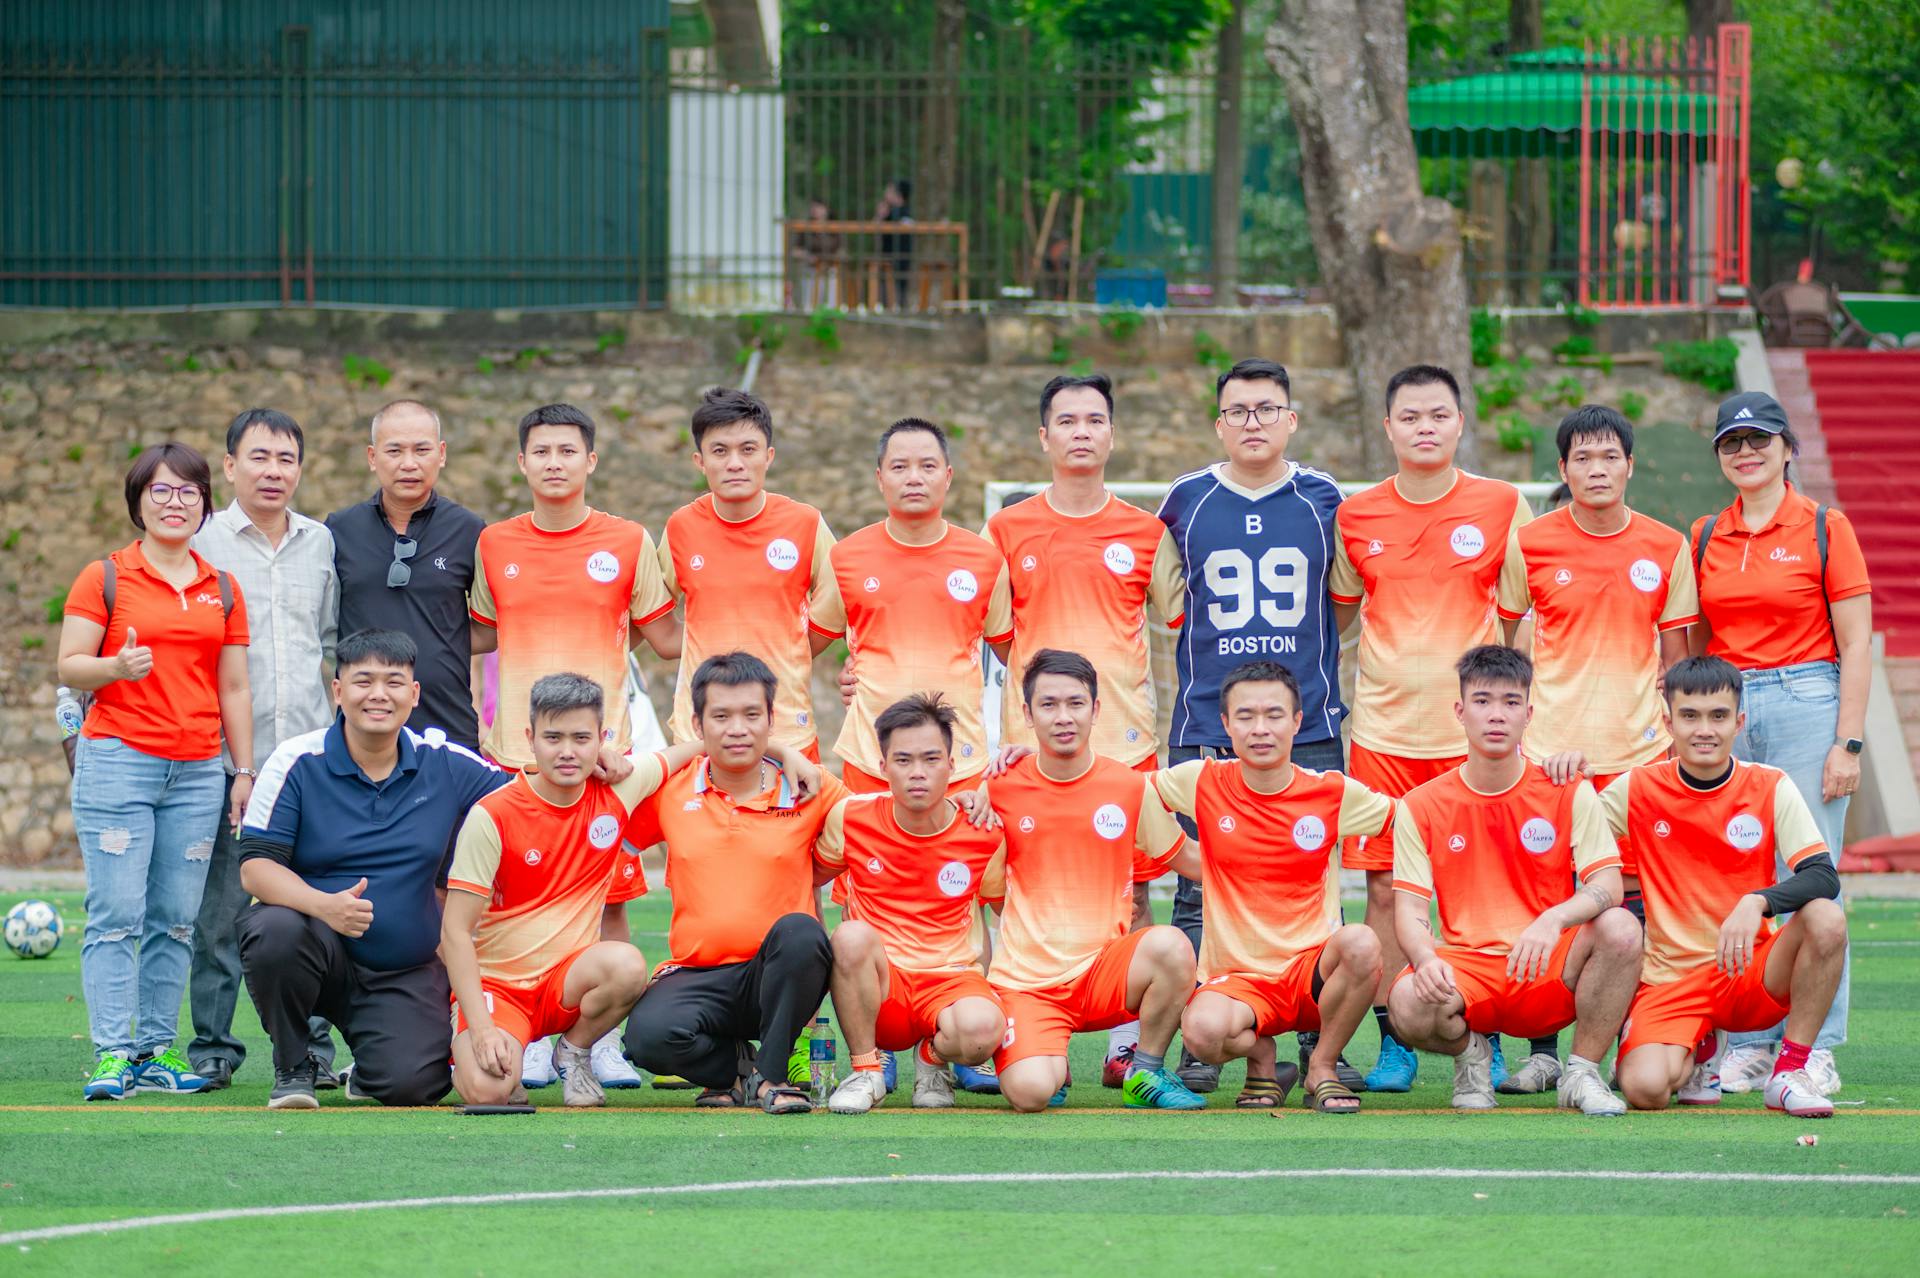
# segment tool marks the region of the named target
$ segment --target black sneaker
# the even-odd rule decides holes
[[[1218,1089],[1221,1067],[1202,1062],[1183,1049],[1180,1062],[1175,1072],[1180,1081],[1191,1091],[1197,1094],[1208,1094]]]
[[[1346,1060],[1342,1053],[1336,1060],[1336,1075],[1340,1083],[1356,1093],[1367,1090],[1364,1076]],[[1306,1077],[1310,1058],[1319,1041],[1319,1034],[1316,1030],[1298,1033],[1300,1077]]]
[[[315,1091],[316,1076],[320,1066],[310,1057],[288,1071],[276,1070],[274,1083],[267,1106],[270,1110],[292,1109],[319,1109],[319,1103]]]
[[[327,1065],[320,1062],[316,1058],[310,1057],[310,1061],[315,1067],[315,1090],[335,1090],[342,1086],[344,1072],[337,1074]]]
[[[210,1058],[202,1064],[196,1064],[193,1071],[205,1080],[200,1091],[207,1092],[227,1089],[231,1084],[234,1067],[232,1062],[224,1058]]]

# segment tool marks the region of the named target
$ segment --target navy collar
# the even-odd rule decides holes
[[[336,710],[336,716],[324,739],[324,755],[329,772],[342,777],[356,777],[370,786],[378,787],[385,782],[374,782],[353,758],[345,740],[343,714]],[[394,773],[388,775],[389,782],[396,775],[418,771],[419,757],[410,732],[403,728],[398,739],[398,758]]]

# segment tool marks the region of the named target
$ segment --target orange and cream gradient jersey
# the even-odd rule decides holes
[[[947,827],[930,837],[911,834],[899,827],[892,794],[868,794],[847,798],[834,806],[816,842],[815,857],[824,867],[843,869],[852,911],[879,933],[892,966],[915,973],[978,970],[977,904],[984,883],[1001,881],[1005,857],[1003,832],[977,829],[954,807]]]
[[[1465,754],[1465,736],[1451,710],[1459,695],[1455,664],[1468,649],[1501,638],[1496,600],[1511,533],[1533,517],[1525,499],[1512,484],[1459,471],[1448,493],[1425,504],[1405,500],[1393,478],[1345,499],[1338,508],[1336,552],[1328,592],[1338,604],[1365,603],[1350,738],[1371,751],[1408,758],[1448,758]]]
[[[1159,876],[1184,844],[1185,834],[1157,796],[1151,776],[1099,755],[1087,772],[1070,782],[1053,781],[1038,770],[1036,756],[1029,756],[989,784],[990,802],[1002,819],[1006,848],[1003,874],[988,874],[980,895],[989,902],[1002,902],[1002,923],[988,978],[997,986],[1013,990],[1051,989],[1068,983],[1091,967],[1104,947],[1127,934],[1133,910],[1132,884]]]
[[[1631,769],[1615,779],[1599,797],[1609,825],[1629,849],[1624,870],[1638,876],[1645,901],[1646,943],[1643,984],[1665,984],[1715,960],[1720,928],[1741,897],[1776,884],[1776,856],[1794,870],[1808,857],[1828,851],[1804,799],[1785,773],[1768,765],[1738,761],[1727,781],[1709,792],[1692,787],[1681,777],[1677,760],[1662,760]],[[1763,934],[1773,926],[1765,920]]]
[[[1035,744],[1022,712],[1021,681],[1031,653],[1048,648],[1069,650],[1087,657],[1098,671],[1101,711],[1093,733],[1096,752],[1131,766],[1157,755],[1156,713],[1145,617],[1148,602],[1173,627],[1183,620],[1185,585],[1180,557],[1168,529],[1154,516],[1110,494],[1103,508],[1089,516],[1067,516],[1051,506],[1049,490],[997,511],[988,521],[984,533],[1003,554],[1010,571],[1014,630],[1003,709],[1002,744]]]
[[[1670,744],[1656,687],[1659,665],[1657,633],[1691,625],[1699,618],[1693,568],[1685,540],[1678,531],[1637,512],[1620,532],[1601,537],[1581,529],[1570,507],[1561,507],[1514,531],[1503,570],[1501,616],[1517,621],[1530,603],[1534,616],[1532,718],[1525,737],[1524,752],[1536,762],[1568,750],[1582,750],[1596,773],[1609,774],[1664,756]]]
[[[1442,944],[1493,954],[1507,954],[1514,940],[1540,913],[1572,896],[1577,878],[1582,882],[1600,870],[1622,866],[1615,842],[1591,784],[1584,780],[1556,787],[1541,767],[1529,761],[1519,781],[1502,793],[1489,795],[1473,790],[1459,769],[1413,789],[1400,801],[1393,831],[1395,859],[1393,888],[1438,903]]]
[[[664,586],[652,537],[640,524],[590,509],[586,518],[572,529],[556,533],[538,528],[530,512],[487,527],[480,534],[469,602],[472,618],[495,628],[498,634],[499,693],[495,718],[482,745],[489,757],[506,766],[525,771],[534,764],[527,738],[532,683],[549,674],[569,672],[588,676],[601,686],[616,748],[626,750],[631,739],[624,692],[631,623],[643,625],[669,613],[674,605]]]
[[[1270,795],[1250,789],[1239,760],[1201,760],[1183,763],[1153,775],[1156,790],[1166,808],[1193,819],[1200,834],[1204,923],[1199,957],[1201,981],[1228,974],[1277,975],[1293,957],[1326,941],[1341,923],[1336,851],[1343,837],[1379,835],[1392,819],[1394,801],[1339,773],[1321,773],[1295,766],[1286,789]]]
[[[719,516],[710,493],[680,508],[667,520],[658,551],[665,587],[685,605],[685,631],[671,721],[672,740],[679,742],[694,738],[690,686],[693,673],[707,657],[741,649],[764,660],[778,680],[771,740],[804,751],[816,745],[811,699],[812,631],[837,636],[812,624],[812,615],[828,591],[827,551],[834,541],[825,520],[814,507],[769,492],[759,513],[735,523]]]
[[[859,682],[834,751],[840,758],[871,774],[880,775],[882,762],[873,723],[889,705],[913,693],[940,693],[955,710],[954,780],[964,779],[983,771],[988,760],[982,714],[981,642],[1006,643],[1013,631],[1007,563],[992,543],[970,531],[949,525],[940,540],[927,546],[907,546],[894,539],[884,521],[859,530],[830,548],[828,585],[813,616],[814,628],[827,632],[845,631]]]
[[[482,976],[510,987],[532,988],[569,956],[599,941],[602,911],[610,890],[623,876],[643,880],[637,858],[622,849],[621,834],[635,805],[660,787],[665,775],[665,756],[653,753],[635,760],[635,772],[616,785],[590,779],[573,805],[558,806],[540,796],[524,773],[485,797],[470,810],[458,835],[447,887],[487,898],[488,904],[479,921],[474,938]]]

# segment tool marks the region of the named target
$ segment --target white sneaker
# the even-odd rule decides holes
[[[838,1114],[861,1114],[880,1106],[885,1100],[886,1092],[883,1074],[877,1070],[855,1070],[834,1091],[828,1101],[828,1111]]]
[[[1765,1087],[1765,1102],[1768,1109],[1783,1112],[1798,1118],[1827,1118],[1833,1115],[1833,1104],[1820,1094],[1804,1068],[1775,1073],[1768,1078]]]
[[[623,1045],[617,1028],[608,1032],[595,1042],[591,1050],[591,1066],[593,1074],[604,1088],[617,1089],[633,1089],[642,1087],[644,1080],[624,1056]]]
[[[1486,1036],[1471,1032],[1465,1050],[1455,1057],[1453,1107],[1458,1109],[1489,1110],[1497,1107],[1491,1077],[1492,1045]]]
[[[921,1059],[917,1050],[914,1054],[915,1075],[911,1106],[916,1109],[942,1109],[955,1107],[954,1080],[944,1066],[934,1066]]]
[[[1627,1107],[1624,1101],[1608,1088],[1595,1067],[1569,1064],[1557,1084],[1557,1099],[1559,1107],[1571,1109],[1576,1108],[1585,1116],[1619,1116],[1626,1112]]]
[[[1811,1050],[1805,1069],[1809,1078],[1817,1090],[1824,1096],[1830,1097],[1842,1090],[1842,1083],[1831,1049],[1816,1049]]]
[[[521,1076],[523,1086],[530,1089],[539,1089],[552,1085],[558,1078],[555,1068],[553,1042],[551,1038],[544,1038],[527,1044],[524,1050]]]
[[[605,1093],[592,1068],[592,1049],[577,1047],[562,1036],[554,1040],[553,1061],[562,1083],[564,1104],[569,1107],[598,1107],[606,1104]]]
[[[1740,1094],[1762,1089],[1771,1073],[1776,1047],[1769,1044],[1758,1043],[1736,1045],[1722,1050],[1719,1069],[1723,1093]]]
[[[1676,1099],[1679,1104],[1693,1106],[1708,1106],[1720,1104],[1722,1097],[1722,1085],[1720,1072],[1721,1058],[1725,1053],[1726,1037],[1724,1031],[1716,1032],[1714,1052],[1707,1058],[1698,1060],[1687,1078],[1678,1089]]]
[[[1498,1086],[1497,1091],[1503,1094],[1539,1094],[1552,1088],[1561,1080],[1562,1068],[1558,1057],[1547,1053],[1533,1053]]]

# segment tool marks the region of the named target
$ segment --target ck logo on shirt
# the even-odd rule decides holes
[[[776,538],[768,544],[765,552],[767,561],[775,570],[783,572],[790,571],[797,567],[800,557],[798,548],[791,540],[784,538]]]
[[[1134,570],[1136,561],[1132,549],[1123,543],[1111,543],[1104,549],[1102,557],[1104,564],[1116,575],[1126,575]]]
[[[1659,566],[1650,560],[1642,558],[1634,562],[1629,568],[1629,578],[1632,585],[1644,593],[1650,593],[1659,588],[1664,577]]]
[[[524,855],[525,863],[529,866],[537,866],[540,862],[542,858],[542,852],[534,848],[529,848]]]
[[[1092,822],[1095,832],[1104,839],[1113,840],[1120,838],[1126,831],[1127,821],[1125,813],[1118,805],[1109,803],[1098,808],[1093,815]]]
[[[1552,823],[1545,818],[1535,817],[1525,822],[1519,829],[1519,839],[1523,847],[1531,854],[1542,855],[1551,849],[1556,841],[1557,833]]]
[[[1748,851],[1758,846],[1763,839],[1764,831],[1760,820],[1752,814],[1742,813],[1731,818],[1724,829],[1728,843],[1737,850]]]
[[[613,846],[620,832],[620,823],[617,818],[610,814],[603,814],[595,819],[589,827],[588,838],[590,845],[599,850],[604,850]]]
[[[1307,815],[1300,818],[1293,826],[1292,837],[1297,847],[1304,851],[1311,852],[1319,850],[1326,843],[1327,833],[1325,823],[1319,816]]]
[[[1671,834],[1671,826],[1666,820],[1662,819],[1655,822],[1653,828],[1654,832],[1658,837],[1665,838]]]
[[[971,871],[967,865],[958,861],[952,861],[942,866],[936,877],[936,883],[940,891],[948,897],[959,897],[966,893],[972,882]]]
[[[961,603],[971,602],[978,594],[978,582],[974,574],[964,569],[956,569],[946,577],[946,587],[951,597]]]
[[[1456,833],[1449,837],[1447,844],[1449,850],[1456,853],[1463,852],[1467,846],[1467,842],[1464,836]]]
[[[1449,539],[1450,546],[1455,554],[1462,558],[1473,558],[1482,552],[1486,544],[1485,536],[1478,527],[1472,524],[1463,524],[1454,529]]]
[[[869,593],[874,593],[878,591],[880,587],[880,583],[878,577],[870,576],[865,579],[863,584],[865,591]]]
[[[608,551],[597,551],[588,558],[586,565],[587,574],[595,581],[604,584],[612,582],[620,572],[620,562],[617,556]]]
[[[433,561],[435,568],[442,571],[449,570],[445,556],[436,556]]]

